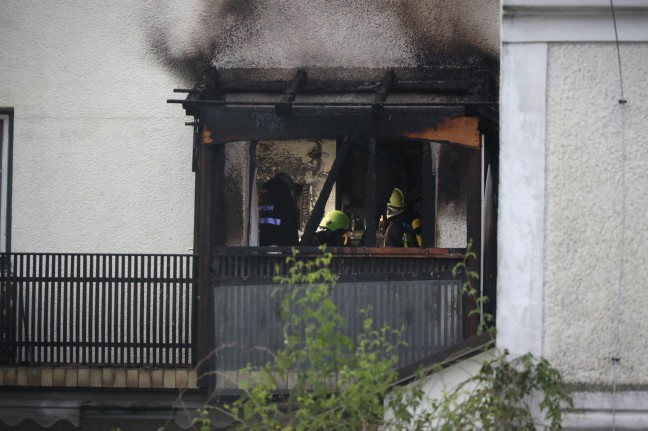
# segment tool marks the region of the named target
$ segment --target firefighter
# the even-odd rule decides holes
[[[398,188],[394,188],[388,202],[384,221],[382,223],[382,227],[384,231],[384,247],[419,247],[418,239],[413,226],[414,218],[406,208],[406,199],[403,191]]]
[[[259,215],[259,245],[264,246],[292,246],[298,244],[298,212],[295,204],[301,190],[288,174],[281,172],[261,186],[258,209]]]
[[[343,211],[335,210],[326,214],[322,220],[313,238],[312,245],[318,245],[325,244],[332,247],[343,246],[348,246],[348,234],[350,230],[350,219]]]

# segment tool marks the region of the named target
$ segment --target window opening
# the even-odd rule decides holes
[[[308,139],[284,141],[261,141],[254,146],[255,157],[250,159],[250,169],[257,169],[253,186],[259,188],[279,172],[287,173],[302,190],[296,200],[300,241],[293,246],[308,246],[323,217],[333,210],[343,211],[349,218],[350,232],[347,245],[358,247],[382,247],[384,239],[384,223],[388,201],[395,187],[403,192],[407,211],[417,220],[416,243],[410,242],[409,247],[463,248],[467,245],[468,199],[482,200],[479,195],[469,197],[468,171],[476,165],[469,165],[469,155],[480,154],[479,150],[467,149],[448,143],[408,139],[343,138],[336,140]],[[250,221],[258,214],[254,203],[258,193],[250,197]],[[258,224],[250,224],[250,231],[255,234]],[[259,245],[251,240],[247,245]],[[482,174],[481,170],[475,174],[477,178]]]

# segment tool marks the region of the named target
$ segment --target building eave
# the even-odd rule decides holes
[[[502,38],[503,42],[527,43],[540,42],[612,42],[616,40],[611,3],[607,0],[504,0],[503,5]],[[648,41],[648,28],[645,24],[648,20],[648,3],[640,0],[616,0],[614,4],[614,13],[616,17],[619,42],[639,42]]]

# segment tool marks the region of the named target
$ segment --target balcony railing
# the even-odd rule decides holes
[[[194,255],[177,255],[14,253],[0,255],[0,365],[37,365],[60,366],[72,365],[122,367],[191,367],[200,359],[195,354],[197,309]],[[403,346],[399,352],[399,366],[410,364],[455,344],[464,338],[465,315],[461,289],[465,274],[454,277],[450,271],[463,257],[463,250],[350,248],[335,250],[331,270],[339,276],[334,298],[347,322],[348,334],[353,337],[360,331],[362,322],[357,310],[369,307],[371,316],[377,324],[395,328],[406,327]],[[275,350],[283,344],[278,298],[271,293],[277,285],[271,280],[278,265],[280,273],[286,271],[285,257],[291,249],[255,247],[224,247],[214,249],[210,268],[212,293],[210,303],[212,346],[219,351],[211,369],[219,376],[231,376],[212,383],[224,390],[238,388],[239,379],[230,377],[248,364],[261,365],[270,359],[258,347]],[[302,256],[308,259],[316,255],[317,249],[301,248]]]
[[[363,319],[360,310],[370,308],[369,315],[379,328],[386,324],[395,329],[404,327],[403,338],[404,343],[398,350],[398,367],[405,367],[464,340],[464,305],[462,295],[462,286],[466,275],[462,272],[455,277],[451,269],[463,259],[465,250],[430,249],[340,248],[334,249],[331,270],[338,276],[333,298],[347,323],[346,333],[353,339],[361,332]],[[272,359],[272,353],[283,346],[283,322],[280,311],[280,297],[272,294],[278,286],[272,279],[276,272],[283,273],[287,271],[286,258],[291,252],[290,248],[274,247],[216,247],[212,255],[211,268],[213,342],[212,373],[211,388],[222,394],[238,390],[245,379],[250,379],[249,370],[240,375],[240,370],[250,364],[255,369]],[[314,248],[300,248],[300,256],[305,259],[312,259],[319,252]]]
[[[117,366],[188,367],[194,363],[194,326],[195,305],[194,260],[192,255],[19,253],[0,254],[0,335],[1,339],[0,364]]]

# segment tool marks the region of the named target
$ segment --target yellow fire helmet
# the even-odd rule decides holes
[[[402,190],[398,188],[394,188],[394,189],[390,197],[388,204],[388,206],[395,208],[402,209],[400,208],[405,208],[405,196]]]
[[[343,212],[338,210],[334,210],[326,214],[322,220],[319,226],[321,228],[325,228],[331,231],[335,231],[341,229],[346,231],[350,230],[350,221],[348,216]]]

